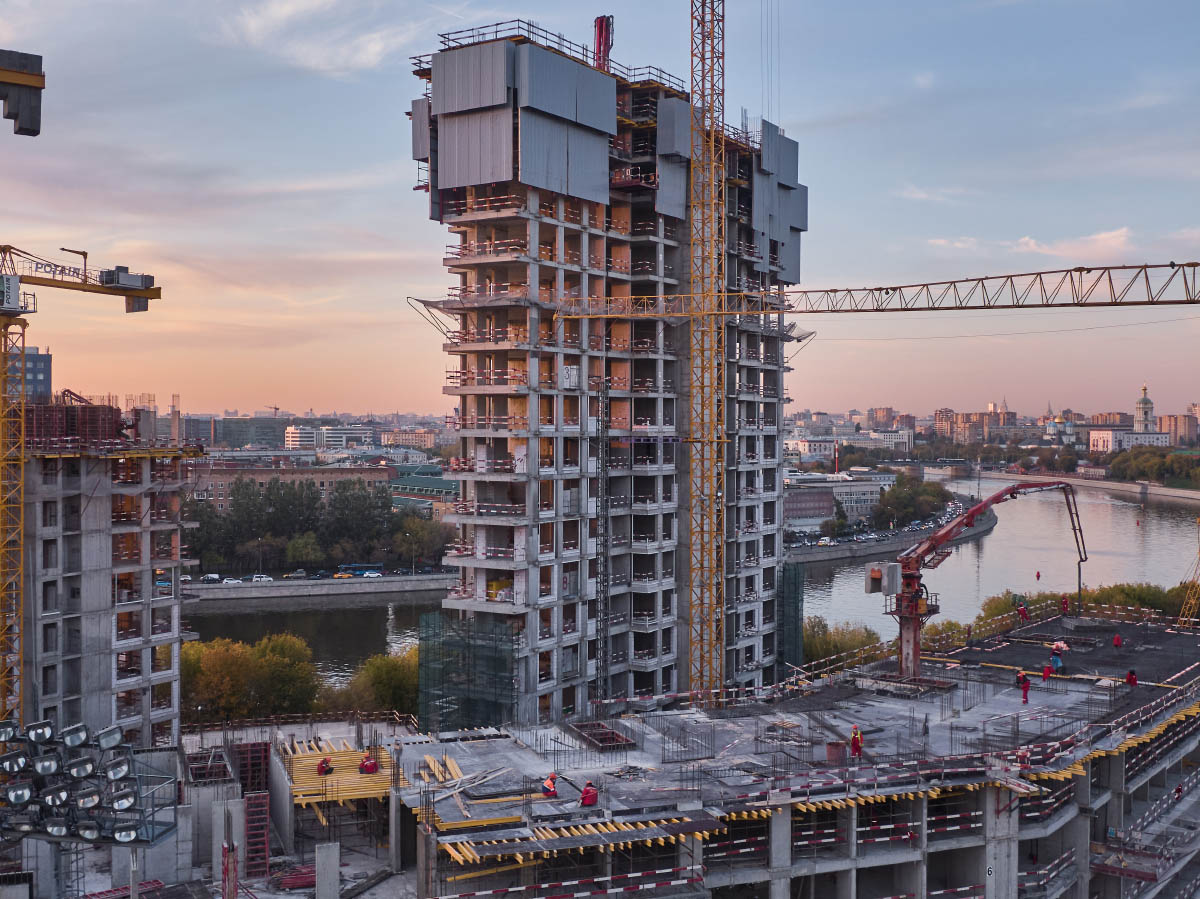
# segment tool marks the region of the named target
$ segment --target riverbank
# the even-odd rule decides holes
[[[930,535],[935,530],[922,530],[915,532],[902,532],[886,540],[864,543],[848,542],[835,546],[794,548],[787,553],[785,561],[803,563],[827,563],[886,557],[894,558],[901,551],[920,542]],[[949,545],[953,546],[979,539],[991,532],[999,521],[994,510],[989,509],[978,518],[973,526],[951,541]],[[958,496],[967,506],[965,497]]]
[[[457,578],[455,574],[308,581],[283,580],[267,583],[227,585],[189,585],[183,592],[186,616],[245,614],[278,611],[326,610],[373,608],[399,603],[421,605],[440,600]]]
[[[1172,488],[1145,482],[1131,483],[1127,482],[1089,479],[1066,474],[1046,475],[1029,474],[1025,475],[1002,472],[984,471],[979,476],[985,479],[1013,481],[1049,482],[1054,481],[1067,481],[1074,486],[1102,490],[1139,502],[1144,502],[1149,498],[1184,505],[1200,505],[1200,491],[1180,488]]]

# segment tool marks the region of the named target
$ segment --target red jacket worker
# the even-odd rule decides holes
[[[585,807],[590,806],[595,806],[598,801],[598,790],[589,779],[586,783],[580,795],[580,805]]]
[[[1132,687],[1136,687],[1138,684],[1137,676],[1134,670],[1130,668],[1125,678],[1125,683]]]

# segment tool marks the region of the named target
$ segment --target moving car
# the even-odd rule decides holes
[[[363,573],[362,577],[367,578],[378,578],[383,577],[381,573],[377,571],[367,571]]]
[[[284,579],[304,579],[308,577],[305,569],[301,568],[281,576]]]
[[[333,575],[333,579],[352,579],[354,575],[348,572],[340,571]]]
[[[182,574],[179,578],[179,583],[191,583],[192,579],[191,575],[186,574]]]
[[[215,573],[202,575],[200,582],[206,584],[214,584],[221,583],[222,579],[220,575]]]
[[[240,584],[243,582],[237,578],[227,577],[222,580],[222,583],[226,585],[235,584]]]
[[[262,574],[254,574],[251,579],[253,583],[260,583],[273,582],[274,578],[268,575]]]

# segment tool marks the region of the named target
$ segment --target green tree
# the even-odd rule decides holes
[[[252,655],[255,663],[252,681],[255,713],[264,716],[278,714],[303,714],[311,711],[319,686],[316,670],[312,662],[312,650],[303,639],[288,633],[265,636],[253,646]]]
[[[323,563],[325,554],[316,535],[312,530],[291,538],[287,543],[286,554],[286,559],[288,566],[297,567],[316,567]]]
[[[366,687],[378,708],[406,713],[416,713],[418,696],[418,649],[413,645],[398,655],[378,654],[367,659],[356,673],[353,680],[359,683],[359,688]]]
[[[804,618],[803,639],[803,654],[805,663],[816,661],[855,649],[879,643],[881,638],[878,632],[864,625],[848,623],[830,625],[822,616],[808,616]]]
[[[181,650],[181,702],[183,715],[193,720],[216,721],[244,718],[251,713],[255,663],[250,647],[243,643],[222,638],[203,643],[193,642],[184,643]]]
[[[894,485],[881,496],[880,502],[871,517],[875,527],[889,527],[894,521],[896,526],[903,526],[914,521],[930,518],[943,511],[952,498],[952,494],[943,486],[935,482],[922,482],[900,473]]]

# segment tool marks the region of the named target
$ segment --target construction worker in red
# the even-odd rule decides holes
[[[1020,676],[1020,683],[1022,691],[1022,704],[1028,704],[1028,697],[1031,684],[1029,678],[1022,673]]]
[[[1125,678],[1125,683],[1132,687],[1136,687],[1138,684],[1138,680],[1134,669],[1130,669]]]
[[[365,753],[359,764],[359,771],[363,774],[375,774],[379,771],[378,763],[369,753]]]
[[[556,789],[557,773],[551,772],[542,784],[542,789],[543,797],[550,798],[554,798],[558,796],[557,787]]]
[[[1043,681],[1048,682],[1052,673],[1052,665],[1048,662],[1043,666],[1042,677]]]
[[[850,742],[850,752],[851,756],[857,758],[862,756],[863,744],[863,737],[858,725],[853,725]]]
[[[331,774],[334,770],[330,757],[324,757],[319,761],[317,768],[317,774],[320,776],[326,776]]]
[[[1028,622],[1032,619],[1023,600],[1018,605],[1017,610],[1021,621]]]
[[[1061,598],[1061,614],[1066,617],[1069,613],[1069,600],[1068,595],[1064,593]]]
[[[1119,649],[1123,646],[1123,641],[1121,636],[1118,632],[1114,634],[1112,644],[1114,649]]]
[[[590,780],[586,782],[580,796],[580,805],[585,807],[590,806],[596,806],[599,794],[597,789]]]

